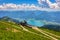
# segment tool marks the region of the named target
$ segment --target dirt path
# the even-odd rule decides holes
[[[40,29],[39,29],[36,27],[32,27],[32,29],[36,30],[45,35],[49,37],[53,40],[58,40],[58,39],[54,37],[49,35]]]
[[[32,32],[22,26],[20,26],[24,29],[23,30],[33,34],[37,35],[41,37],[42,36],[48,39],[49,39],[51,38],[38,34],[34,32]]]
[[[22,26],[19,26],[23,28],[23,30],[28,32],[31,33],[38,35],[39,35],[39,34],[32,32]]]
[[[41,29],[39,30],[41,30],[48,34],[57,38],[60,38],[60,36],[58,36],[49,32],[45,31]],[[38,27],[38,29],[39,29],[39,28]]]

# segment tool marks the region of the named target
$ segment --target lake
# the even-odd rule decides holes
[[[27,24],[32,25],[30,26],[35,26],[40,27],[45,25],[45,23],[39,20],[40,21],[36,20],[27,20]]]

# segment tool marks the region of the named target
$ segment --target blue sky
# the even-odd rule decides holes
[[[38,4],[38,1],[36,0],[0,0],[0,4],[6,3],[10,3],[19,4],[27,3],[25,4]],[[49,0],[53,3],[56,1],[54,0]]]
[[[36,0],[0,0],[0,4],[6,3],[10,3],[19,4],[27,3],[25,4],[38,4],[38,1]]]
[[[53,0],[49,0],[53,3],[57,2],[54,0]]]

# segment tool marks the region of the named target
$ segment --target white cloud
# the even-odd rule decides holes
[[[6,4],[0,5],[0,9],[20,9],[24,8],[25,10],[25,8],[30,9],[34,9],[38,7],[33,4],[29,5],[30,4],[22,4],[18,5],[11,3],[8,4]],[[46,2],[50,8],[60,8],[59,5],[60,5],[60,1],[58,0],[55,1],[58,3],[52,3],[48,0],[38,0],[38,2],[40,5],[44,2]]]
[[[60,0],[56,0],[57,3],[60,8]]]
[[[52,8],[56,9],[60,8],[60,0],[56,0],[56,3],[53,3],[48,0],[38,0],[38,2],[40,5],[44,2],[46,2],[50,8]]]
[[[35,4],[28,5],[30,4],[20,4],[18,5],[10,3],[8,4],[6,4],[0,5],[0,9],[22,9],[20,10],[25,9],[33,9],[33,10],[37,9],[37,6],[33,5]]]
[[[47,1],[45,0],[38,0],[38,2],[41,6],[42,2],[43,2]]]
[[[49,3],[50,8],[57,8],[55,9],[60,8],[57,3],[53,3],[48,0],[47,1],[48,5]]]
[[[0,7],[0,9],[3,9],[4,8],[1,4]]]
[[[43,3],[41,2],[46,2],[50,8],[45,8],[37,6],[34,4],[29,5],[31,4],[24,4],[26,3],[22,4],[15,4],[11,3],[5,4],[0,5],[0,10],[10,10],[8,11],[13,10],[35,10],[48,11],[60,11],[60,8],[57,3],[59,2],[55,3],[52,3],[48,0],[38,0],[38,3],[41,4]]]
[[[7,9],[16,8],[18,6],[15,4],[10,3],[12,4],[6,4],[0,5],[0,9]]]

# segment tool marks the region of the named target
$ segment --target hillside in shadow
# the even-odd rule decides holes
[[[60,31],[60,26],[58,25],[45,25],[41,28],[46,28],[51,30]]]

